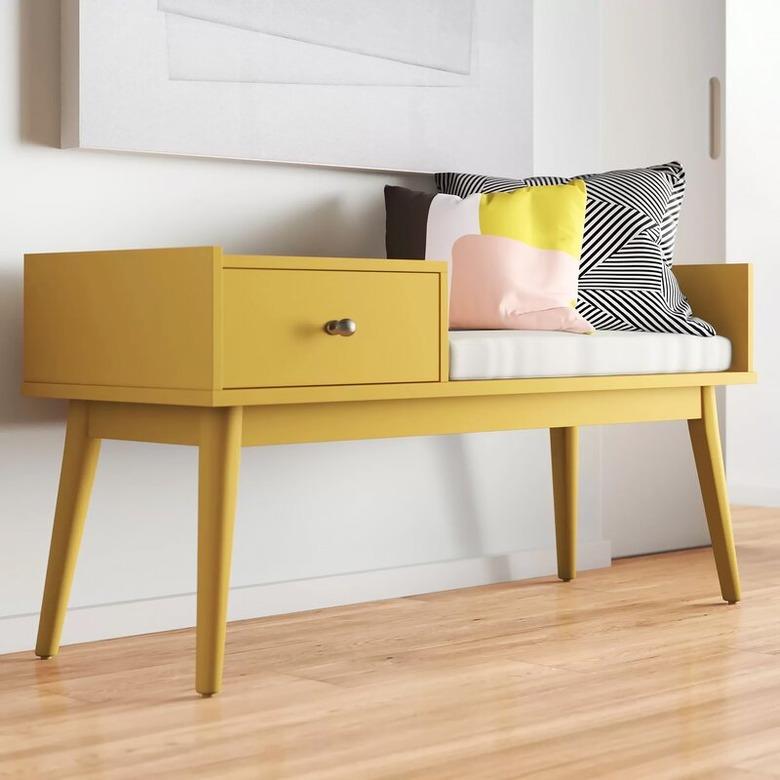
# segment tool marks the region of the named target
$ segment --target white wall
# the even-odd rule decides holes
[[[20,397],[22,253],[95,248],[217,243],[229,251],[362,256],[383,256],[382,186],[386,181],[426,188],[428,178],[235,162],[58,150],[58,3],[54,0],[3,0],[0,13],[0,361],[0,651],[32,646],[42,587],[63,437],[64,404]],[[237,522],[231,616],[242,617],[553,572],[554,552],[547,432],[529,432],[263,448],[244,451]],[[194,623],[196,456],[195,449],[112,442],[105,442],[72,598],[74,609],[66,622],[65,642]],[[581,533],[581,565],[606,565],[610,545],[602,541],[599,519],[599,448],[597,435],[584,438]],[[577,91],[597,100],[598,86],[587,56],[592,38],[572,27],[569,41],[548,25],[552,39],[538,48],[544,58],[565,47],[579,63]],[[551,168],[595,169],[594,133],[587,134],[579,151],[553,111],[548,121],[570,140],[544,153]],[[536,87],[544,94],[546,81],[537,74]],[[588,22],[597,34],[597,17]]]
[[[773,0],[729,0],[727,4],[727,174],[728,186],[726,242],[730,261],[751,261],[755,266],[755,362],[759,377],[758,385],[729,389],[727,404],[727,460],[731,497],[735,503],[780,506],[780,351],[777,333],[778,292],[780,288],[780,235],[778,231],[780,156],[778,129],[780,122],[780,94],[777,87],[780,70],[780,47],[777,42],[780,25],[780,4]]]

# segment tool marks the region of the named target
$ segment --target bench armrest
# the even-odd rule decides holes
[[[692,306],[694,314],[711,323],[719,334],[730,339],[732,347],[732,360],[730,371],[753,371],[753,271],[751,263],[733,264],[708,264],[674,265],[674,272],[684,293]]]

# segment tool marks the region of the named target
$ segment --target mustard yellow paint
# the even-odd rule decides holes
[[[388,383],[361,385],[229,389],[209,391],[38,383],[22,383],[24,395],[41,398],[78,399],[94,401],[119,401],[128,403],[201,406],[224,406],[277,405],[388,399],[465,397],[477,395],[484,396],[519,395],[546,393],[569,393],[590,390],[618,389],[625,390],[664,387],[699,387],[710,384],[725,386],[756,383],[757,376],[754,372],[726,371],[698,373],[513,379],[449,381],[428,383]]]
[[[715,391],[713,386],[702,387],[702,413],[700,418],[689,420],[688,425],[716,566],[723,599],[732,604],[740,600],[741,592],[733,534],[725,471],[721,447]]]
[[[244,446],[379,438],[608,424],[630,422],[689,419],[700,416],[700,396],[698,388],[658,388],[629,391],[598,391],[573,394],[539,394],[492,396],[470,396],[427,399],[384,400],[349,403],[340,402],[319,404],[247,406],[244,413]]]
[[[577,262],[580,257],[582,244],[586,197],[586,186],[583,180],[575,180],[566,184],[520,188],[514,191],[484,194],[480,196],[479,219],[482,234],[508,237],[540,249],[557,250],[567,253]]]
[[[259,387],[254,378],[278,387],[280,377],[263,375],[262,363],[283,363],[291,346],[304,361],[293,370],[281,384],[323,386],[334,380],[323,378],[322,369],[334,375],[343,369],[339,382],[448,382],[446,263],[430,261],[392,261],[368,259],[224,255],[220,247],[35,254],[25,255],[24,392],[34,396],[213,406],[231,405],[231,399],[217,400],[214,394],[230,387]],[[233,274],[258,271],[249,287],[274,307],[274,316],[286,317],[291,328],[284,334],[266,332],[259,303],[242,296],[229,281]],[[357,335],[349,338],[327,336],[321,329],[327,319],[359,316]],[[271,274],[287,276],[305,308],[293,309],[269,293],[287,291],[267,282]],[[243,315],[257,332],[226,338],[224,331]],[[253,337],[266,339],[265,348],[258,353],[257,344],[249,344],[250,354],[240,352],[239,339],[249,342]],[[327,291],[334,305],[343,303],[348,312],[332,316],[322,297]],[[302,346],[314,347],[319,357],[310,359],[308,377]],[[311,339],[314,308],[325,317],[316,324],[316,339]]]
[[[373,258],[315,257],[307,257],[267,255],[245,255],[225,254],[223,258],[223,268],[254,269],[348,271],[419,273],[445,273],[447,264],[441,261],[421,260],[388,260]]]
[[[577,477],[577,426],[672,419],[688,420],[723,596],[728,602],[739,600],[739,587],[717,425],[714,386],[752,382],[752,278],[749,265],[676,266],[678,278],[697,311],[732,341],[734,359],[731,371],[715,373],[449,382],[446,264],[433,262],[223,255],[218,247],[26,256],[25,266],[25,342],[24,393],[35,397],[70,398],[67,432],[36,652],[44,658],[56,654],[102,438],[199,446],[197,691],[207,696],[220,690],[240,446],[550,427],[559,576],[568,580],[576,574]],[[329,336],[320,329],[325,320],[352,317],[359,323],[356,336]]]
[[[251,405],[243,407],[242,446],[396,437],[542,428],[560,428],[586,424],[591,425],[698,418],[701,414],[700,389],[695,387],[618,390],[490,396],[474,395],[431,398],[384,399],[354,403],[343,402]],[[94,438],[191,445],[200,443],[199,423],[202,407],[97,401],[89,403],[89,435]]]
[[[35,651],[39,657],[48,658],[58,653],[63,625],[82,536],[100,449],[100,440],[90,437],[88,430],[89,403],[81,401],[71,401],[69,409],[61,471],[38,634]]]
[[[200,442],[200,420],[204,411],[204,407],[97,401],[89,403],[89,435],[94,438],[103,439],[189,445],[197,446]]]
[[[221,250],[213,247],[198,248],[29,255],[25,257],[24,323],[24,382],[146,388],[212,389],[216,386],[214,312],[214,268],[221,269]]]
[[[683,292],[688,298],[695,313],[713,325],[718,333],[730,339],[732,346],[732,357],[731,372],[753,372],[753,269],[751,264],[730,264],[674,265],[674,271]],[[720,385],[719,380],[710,384]]]
[[[388,261],[368,259],[224,255],[218,246],[183,249],[143,250],[33,255],[25,257],[24,394],[37,397],[200,406],[223,406],[483,394],[490,395],[669,386],[753,383],[751,269],[747,264],[674,266],[682,287],[700,313],[715,324],[719,332],[731,340],[734,359],[731,371],[712,374],[555,378],[448,382],[447,290],[446,264],[432,261]],[[380,384],[226,388],[224,381],[224,279],[232,269],[379,272],[379,279],[388,279],[384,272],[432,275],[438,282],[438,381],[412,382],[384,381]],[[400,321],[395,327],[406,331],[413,326]],[[349,338],[322,336],[327,339],[349,342]]]
[[[558,577],[564,581],[569,581],[576,576],[578,500],[579,472],[579,433],[577,427],[552,427],[550,431],[550,436],[556,543]]]
[[[242,433],[242,408],[234,407],[225,409],[206,409],[201,411],[199,454],[197,616],[196,661],[196,691],[208,697],[221,689],[235,512]]]
[[[440,352],[439,274],[431,273],[261,269],[228,269],[224,271],[224,384],[226,388],[356,384],[398,382],[438,382],[440,378]],[[323,328],[326,321],[350,318],[357,324],[357,332],[347,337],[326,335]]]

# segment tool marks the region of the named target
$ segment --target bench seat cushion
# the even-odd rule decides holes
[[[731,358],[731,345],[728,339],[720,336],[704,337],[681,334],[609,331],[600,331],[590,336],[563,332],[502,330],[484,331],[464,331],[450,331],[450,380],[462,380],[580,376],[596,376],[630,374],[653,374],[722,371],[729,369]]]

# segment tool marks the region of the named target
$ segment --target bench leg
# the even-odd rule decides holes
[[[690,436],[721,590],[723,600],[733,604],[741,599],[740,585],[728,498],[726,480],[719,431],[715,391],[715,387],[702,387],[702,418],[688,420]]]
[[[86,516],[100,450],[100,440],[88,437],[88,401],[70,400],[56,507],[35,652],[40,658],[50,658],[58,653],[63,625],[68,603]]]
[[[198,567],[197,592],[196,689],[203,696],[210,696],[221,689],[235,511],[242,433],[242,407],[204,409],[201,425],[199,451]]]
[[[550,435],[556,540],[558,577],[565,582],[576,577],[576,544],[578,493],[578,428],[574,427],[550,428]]]

